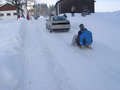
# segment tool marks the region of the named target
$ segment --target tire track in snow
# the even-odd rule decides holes
[[[55,63],[54,54],[53,55],[51,51],[50,53],[51,48],[48,43],[46,43],[45,37],[47,36],[43,34],[45,33],[43,32],[42,31],[40,28],[36,27],[37,28],[33,28],[35,29],[31,31],[32,30],[26,30],[30,32],[28,33],[27,34],[27,43],[31,43],[30,42],[31,35],[28,34],[32,34],[35,35],[33,34],[37,33],[35,37],[36,37],[37,37],[36,39],[40,39],[35,41],[40,41],[41,45],[45,46],[42,48],[43,47],[39,47],[37,51],[43,55],[42,58],[44,58],[44,60],[48,66],[48,75],[52,78],[53,76],[54,78],[55,79],[51,82],[56,82],[55,87],[57,87],[57,89],[51,89],[54,90],[73,90],[75,89],[71,89],[71,84],[69,84],[69,82],[67,78],[67,76],[66,78],[63,71],[65,70],[61,68],[63,67],[61,66],[56,62]],[[27,71],[26,76],[27,78],[25,80],[25,84],[27,84],[26,80],[28,80],[30,81],[27,83],[30,85],[25,86],[27,87],[23,89],[26,89],[33,90],[33,89],[35,86],[40,87],[36,85],[42,84],[41,83],[39,80],[34,80],[39,77],[32,77],[33,79],[29,80],[30,79],[30,77],[33,75],[27,75],[30,74],[29,71]],[[34,60],[30,59],[32,60],[29,60],[31,55],[29,54],[31,53],[27,54],[26,59],[26,64],[28,61],[28,63],[32,61],[34,63],[30,63],[34,65],[35,61],[39,63],[38,61]],[[28,64],[29,65],[25,68],[28,68],[25,70],[31,69],[29,68],[33,67]],[[34,51],[36,50],[31,51],[33,52],[32,55],[33,55],[32,59],[34,56]],[[26,50],[27,50],[31,47],[29,46],[28,46]],[[26,29],[30,29],[30,27],[33,27],[31,26],[28,28]],[[35,26],[38,24],[33,25],[35,24],[32,25]],[[26,52],[26,53],[30,51],[30,50]],[[35,38],[33,37],[31,37],[33,38]],[[33,39],[31,39],[33,40],[35,39]],[[32,47],[31,48],[32,50]],[[52,77],[51,76],[52,74]],[[43,88],[44,90],[44,87]]]
[[[45,43],[44,46],[45,44],[47,48],[45,53],[47,57],[46,58],[47,62],[49,63],[48,67],[53,75],[54,75],[56,82],[58,86],[59,90],[74,90],[72,87],[72,85],[68,78],[65,76],[65,69],[63,69],[63,68],[58,62],[57,64],[57,60],[56,62],[57,58],[56,59],[54,55],[51,51],[51,48],[48,44],[47,42],[43,42]],[[44,38],[49,37],[47,38],[51,39],[49,38],[54,39],[50,37],[52,36],[46,35],[41,34],[42,38]],[[46,32],[42,32],[40,33],[44,33]],[[45,34],[49,34],[51,33],[47,33]],[[54,42],[56,40],[55,38]],[[50,41],[49,39],[48,41]],[[51,41],[53,41],[52,39]]]
[[[48,63],[48,67],[53,75],[57,84],[58,90],[74,90],[71,86],[71,82],[69,80],[65,75],[65,70],[60,64],[55,61],[58,59],[54,58],[54,55],[50,52],[49,48],[48,48],[45,53],[46,55],[47,53],[46,58],[48,59],[46,59]],[[48,57],[50,58],[47,58]]]

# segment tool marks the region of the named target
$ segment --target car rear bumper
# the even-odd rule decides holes
[[[66,28],[64,29],[53,29],[51,30],[58,31],[66,31],[70,30],[70,28]]]
[[[63,30],[70,29],[70,25],[52,25],[51,29],[56,30]]]

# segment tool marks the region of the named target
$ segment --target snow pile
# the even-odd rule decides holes
[[[21,75],[23,72],[23,68],[24,58],[22,54],[23,54],[22,47],[23,40],[22,40],[20,32],[22,32],[21,27],[23,21],[22,20],[16,21],[18,20],[1,20],[0,23],[0,90],[12,90],[16,88],[18,88],[19,84],[21,79],[23,79],[21,76]]]
[[[18,21],[13,20],[9,21],[9,20],[0,21],[0,74],[0,90],[11,90],[15,89],[22,90],[120,90],[120,68],[119,64],[120,64],[119,56],[120,50],[119,46],[120,42],[120,24],[119,26],[120,21],[119,16],[116,15],[116,13],[97,13],[84,17],[79,14],[75,14],[75,17],[71,17],[71,14],[67,14],[71,24],[71,28],[69,32],[57,32],[49,33],[45,26],[46,20],[45,18],[40,18],[36,20],[27,21],[22,19]],[[72,47],[71,42],[73,37],[79,30],[79,26],[82,22],[88,30],[92,31],[93,35],[93,45],[92,43],[93,50],[87,49],[80,49],[77,47]]]

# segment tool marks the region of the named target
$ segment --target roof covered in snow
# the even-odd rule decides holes
[[[12,10],[16,10],[16,7],[9,3],[8,3],[6,4],[5,4],[0,7],[0,11],[7,11]]]

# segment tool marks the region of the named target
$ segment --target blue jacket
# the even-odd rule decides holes
[[[90,31],[86,30],[84,30],[80,36],[80,41],[79,39],[80,45],[87,45],[87,46],[92,44],[93,40],[92,39],[92,33]]]

